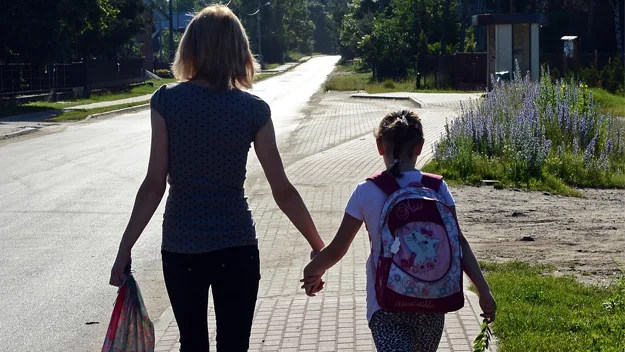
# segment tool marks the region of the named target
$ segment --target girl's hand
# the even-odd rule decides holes
[[[488,323],[491,323],[495,321],[496,313],[496,304],[495,300],[490,291],[488,291],[479,295],[479,303],[483,313],[480,316],[488,320]]]
[[[127,269],[131,262],[131,256],[130,252],[122,251],[120,250],[117,255],[115,262],[111,270],[111,274],[109,283],[113,286],[119,287],[123,283],[124,279]]]
[[[305,290],[307,295],[311,297],[317,296],[315,294],[323,289],[325,283],[321,278],[321,276],[314,276],[312,277],[306,277],[303,279],[299,281],[303,283],[304,284],[300,287]]]
[[[299,281],[305,284],[301,287],[306,290],[306,294],[311,297],[315,296],[315,293],[320,291],[323,289],[324,283],[321,279],[325,271],[317,268],[314,264],[314,260],[305,267],[303,273],[305,278]]]

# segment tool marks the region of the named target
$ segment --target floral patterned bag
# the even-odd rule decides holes
[[[153,352],[155,347],[154,327],[148,316],[139,288],[133,276],[128,272],[122,285],[120,286],[110,322],[102,350],[102,352]]]
[[[423,177],[420,183],[414,183],[402,189],[393,176],[386,172],[368,178],[388,196],[381,213],[380,228],[382,251],[379,255],[377,268],[374,267],[376,296],[381,307],[387,311],[404,312],[445,313],[458,310],[464,306],[461,260],[461,251],[459,239],[460,231],[455,215],[438,193],[442,180],[441,176],[423,173]]]

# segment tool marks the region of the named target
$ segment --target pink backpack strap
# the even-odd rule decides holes
[[[426,187],[435,191],[438,192],[441,186],[443,177],[440,175],[426,173],[422,173],[422,177],[421,184]]]
[[[400,185],[399,185],[394,177],[387,171],[384,171],[371,176],[366,180],[373,182],[374,184],[388,195],[392,194],[396,191],[401,189]]]

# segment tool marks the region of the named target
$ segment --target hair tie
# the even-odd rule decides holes
[[[396,122],[400,122],[406,125],[407,127],[409,124],[405,116],[406,115],[400,115],[402,116],[398,116]]]

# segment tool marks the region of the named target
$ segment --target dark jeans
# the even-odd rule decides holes
[[[207,318],[208,302],[208,289],[212,288],[213,299],[217,328],[216,339],[218,352],[240,352],[247,351],[260,278],[259,252],[256,245],[230,248],[202,254],[181,254],[162,251],[164,277],[166,286],[180,333],[181,352],[209,352],[209,342]]]

